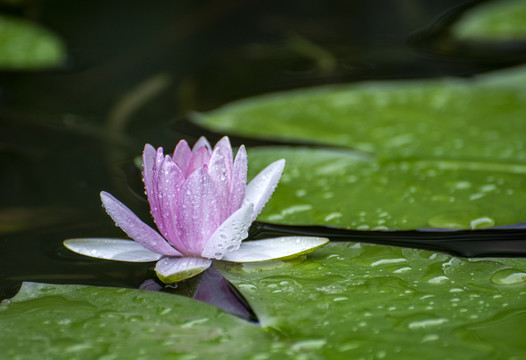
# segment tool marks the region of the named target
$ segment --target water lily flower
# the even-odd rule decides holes
[[[326,244],[329,239],[312,237],[285,237],[242,242],[248,235],[248,229],[272,194],[283,172],[285,160],[281,159],[267,166],[247,186],[247,154],[244,146],[240,147],[234,160],[229,138],[224,136],[212,149],[206,138],[201,137],[191,150],[185,139],[179,142],[172,156],[164,155],[162,148],[155,149],[147,143],[143,153],[143,179],[152,215],[159,233],[139,219],[131,210],[110,194],[103,191],[100,195],[104,207],[115,223],[133,240],[115,239],[71,239],[64,241],[64,245],[72,251],[88,256],[111,260],[138,262],[157,261],[155,270],[160,280],[166,283],[177,282],[198,274],[210,267],[213,260],[223,260],[233,262],[254,262],[288,258],[310,252]]]

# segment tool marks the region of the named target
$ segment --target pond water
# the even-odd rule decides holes
[[[124,237],[101,207],[98,194],[102,190],[110,192],[127,204],[141,219],[149,219],[148,207],[144,198],[140,172],[134,162],[146,142],[171,150],[182,137],[192,142],[204,134],[213,142],[221,137],[186,120],[190,111],[208,111],[229,101],[263,93],[309,86],[369,80],[405,79],[450,76],[464,77],[521,63],[525,58],[524,48],[489,53],[482,47],[464,49],[455,44],[444,29],[464,10],[478,2],[441,1],[332,1],[312,0],[301,2],[219,0],[203,1],[161,1],[153,5],[137,1],[124,1],[80,3],[60,0],[51,2],[7,2],[0,6],[2,13],[31,19],[54,31],[66,43],[67,57],[59,67],[49,70],[1,70],[0,99],[0,199],[0,298],[12,298],[24,281],[67,284],[101,285],[136,288],[155,275],[150,264],[119,263],[80,257],[64,249],[62,240],[74,237]],[[280,142],[258,140],[232,136],[233,145],[257,145]],[[307,231],[299,228],[256,227],[253,231],[282,232]],[[192,283],[172,291],[180,293],[193,293]]]

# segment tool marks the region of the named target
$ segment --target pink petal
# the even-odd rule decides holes
[[[143,153],[143,178],[145,189],[148,199],[150,205],[151,213],[155,220],[157,212],[159,206],[157,202],[157,198],[155,193],[154,178],[156,163],[157,152],[150,144],[146,144]]]
[[[185,179],[180,169],[170,157],[166,156],[161,165],[158,178],[156,184],[156,190],[158,195],[159,209],[159,215],[161,218],[157,221],[163,223],[163,236],[176,248],[178,247],[180,236],[181,236],[176,226],[177,222],[178,196]]]
[[[179,198],[179,204],[177,216],[178,226],[181,232],[181,236],[179,250],[186,255],[196,256],[200,256],[203,249],[207,241],[220,224],[219,203],[217,197],[217,191],[214,182],[205,170],[201,168],[196,170],[188,177],[181,190]]]
[[[207,259],[187,257],[165,257],[157,262],[156,265],[155,270],[158,276],[161,281],[168,284],[178,282],[197,275],[207,269],[211,264],[211,260]]]
[[[143,180],[145,185],[145,189],[147,194],[152,189],[153,173],[155,164],[156,150],[150,144],[146,144],[144,148],[143,155]]]
[[[229,202],[230,206],[230,213],[234,212],[242,206],[245,197],[245,193],[247,177],[247,154],[244,145],[241,145],[236,155],[235,161],[233,167],[233,171],[231,183],[230,198]]]
[[[264,169],[247,185],[245,198],[245,202],[249,202],[254,204],[254,213],[251,221],[255,220],[274,191],[279,181],[285,165],[285,160],[281,159],[271,164]]]
[[[231,186],[233,162],[233,158],[231,145],[229,139],[225,136],[215,145],[208,166],[208,172],[214,181],[218,190],[221,207],[221,222],[223,222],[232,212],[229,205],[230,199]]]
[[[232,162],[231,158],[230,161],[219,151],[214,150],[208,166],[208,173],[216,185],[218,200],[220,207],[220,222],[224,221],[231,213],[229,210],[230,186],[232,173]]]
[[[188,178],[190,174],[191,174],[197,169],[202,168],[206,165],[207,167],[210,160],[210,154],[208,150],[204,145],[193,152],[193,154],[186,172],[186,177]]]
[[[205,147],[208,151],[210,154],[212,151],[212,149],[210,144],[206,138],[202,136],[202,137],[199,138],[192,149],[192,152],[194,152],[200,148],[201,147]]]
[[[242,240],[248,236],[248,230],[250,226],[253,213],[253,204],[249,203],[242,207],[235,212],[225,221],[219,226],[209,239],[204,248],[201,255],[206,258],[222,259],[225,253],[237,250],[240,246]]]
[[[160,254],[176,256],[181,256],[182,254],[171,246],[168,242],[153,229],[138,218],[132,211],[110,194],[103,191],[100,195],[103,204],[107,212],[112,218],[114,221],[128,236],[147,249]]]
[[[151,175],[147,176],[149,177],[148,184],[145,183],[145,186],[148,186],[147,191],[148,200],[150,205],[150,212],[158,228],[163,236],[166,232],[162,218],[161,214],[159,193],[157,189],[158,180],[160,172],[161,165],[164,159],[163,148],[161,147],[156,150],[155,158],[153,164],[149,164],[149,168],[151,169]]]
[[[226,136],[225,136],[219,140],[215,146],[212,152],[212,158],[214,154],[214,153],[218,153],[224,156],[231,165],[233,161],[233,159],[232,148],[228,137]]]
[[[163,149],[164,148],[160,147],[156,150],[155,161],[154,170],[157,169],[159,169],[162,162],[164,158],[164,154]]]
[[[181,170],[183,174],[186,174],[190,160],[192,156],[192,152],[189,146],[185,140],[181,140],[176,147],[173,155],[173,159],[178,166]]]

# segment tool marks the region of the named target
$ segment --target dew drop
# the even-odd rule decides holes
[[[471,228],[471,218],[466,215],[462,213],[446,213],[444,214],[440,214],[432,217],[428,220],[428,224],[433,227],[441,228],[456,229],[467,229]]]
[[[498,271],[491,276],[491,282],[498,285],[513,285],[522,283],[526,281],[526,273],[515,269],[506,269]]]
[[[428,283],[433,284],[440,284],[445,282],[449,280],[446,276],[436,276],[438,277],[434,277],[428,280]]]
[[[304,189],[298,189],[295,193],[297,197],[302,197],[306,195],[307,191]]]
[[[408,328],[411,329],[420,329],[438,326],[443,324],[449,321],[448,319],[444,318],[437,318],[435,319],[427,319],[415,321],[413,321],[408,324]]]
[[[334,212],[329,214],[325,217],[325,221],[328,221],[338,218],[342,216],[342,213],[338,212]]]
[[[495,225],[495,220],[489,217],[481,217],[476,219],[475,219],[470,222],[471,229],[480,229],[490,227]]]
[[[484,193],[474,193],[469,196],[469,200],[476,200],[482,198],[487,194]]]
[[[489,192],[493,191],[498,187],[494,184],[487,184],[480,187],[480,191],[485,192]]]

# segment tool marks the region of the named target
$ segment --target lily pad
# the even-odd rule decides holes
[[[526,332],[526,309],[524,305],[526,298],[526,260],[516,260],[513,267],[500,263],[498,259],[475,262],[426,251],[374,245],[331,243],[311,254],[303,264],[259,268],[245,265],[224,267],[222,272],[243,294],[255,311],[263,327],[271,328],[282,337],[293,340],[291,348],[309,351],[326,359],[352,358],[375,359],[403,359],[424,357],[428,359],[504,359],[524,356],[526,352],[522,335]]]
[[[461,229],[475,229],[521,222],[525,219],[526,188],[524,184],[526,173],[526,166],[450,160],[387,160],[379,161],[373,158],[366,158],[351,151],[294,147],[267,147],[249,149],[249,176],[256,173],[270,162],[280,158],[287,159],[287,165],[276,191],[258,218],[262,221],[290,225],[327,225],[360,230],[414,229],[431,227]]]
[[[449,79],[367,83],[306,89],[261,96],[228,104],[212,112],[196,116],[195,121],[212,130],[250,137],[317,143],[317,148],[294,148],[280,147],[252,149],[249,154],[251,176],[271,161],[281,158],[288,160],[285,172],[276,192],[260,216],[260,220],[289,225],[329,225],[352,229],[409,229],[433,227],[464,229],[481,228],[520,222],[525,219],[526,143],[526,86],[519,79],[525,79],[526,68],[497,72],[469,80]],[[329,149],[323,145],[339,146],[344,149]]]
[[[403,81],[373,82],[302,89],[259,96],[230,103],[208,113],[196,115],[193,120],[200,125],[220,133],[225,133],[271,140],[297,141],[348,147],[372,154],[380,158],[398,159],[403,158],[463,160],[467,161],[500,162],[524,164],[526,160],[526,121],[523,115],[526,111],[526,86],[515,82],[514,77],[525,78],[526,68],[519,68],[512,75],[509,71],[497,72],[467,80],[449,78]]]
[[[0,15],[0,69],[39,69],[59,66],[65,58],[65,49],[64,45],[59,37],[50,31],[40,26],[22,19]]]
[[[453,35],[459,39],[491,41],[500,40],[517,40],[526,41],[526,35],[526,1],[522,0],[503,0],[499,1],[490,1],[476,6],[465,13],[452,27]]]
[[[248,359],[254,354],[266,354],[269,358],[285,352],[284,346],[273,345],[275,338],[255,325],[225,313],[209,305],[183,297],[148,291],[84,286],[25,283],[19,294],[8,303],[0,304],[0,357],[7,359],[181,359],[211,358],[218,359]]]
[[[0,305],[0,357],[12,359],[123,359],[191,359],[204,358],[227,359],[322,359],[375,358],[404,359],[424,356],[428,359],[507,359],[526,355],[522,336],[526,330],[526,260],[498,259],[471,261],[426,251],[385,246],[348,243],[331,243],[304,258],[293,262],[275,261],[253,264],[216,263],[219,270],[233,283],[249,302],[260,321],[260,326],[241,320],[207,304],[179,296],[149,291],[84,286],[25,283],[16,297]]]

